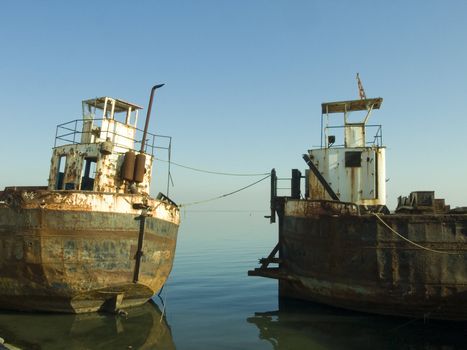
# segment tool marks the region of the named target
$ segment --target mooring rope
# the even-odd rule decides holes
[[[173,162],[173,161],[164,160],[156,157],[155,158],[158,162],[159,161],[172,164],[177,166],[183,168],[199,172],[217,175],[230,176],[252,177],[255,176],[263,176],[268,174],[270,173],[234,173],[222,172],[207,170],[192,167]]]
[[[442,254],[458,255],[463,254],[460,252],[456,252],[442,251],[429,248],[412,241],[409,239],[405,237],[396,231],[390,226],[376,213],[372,213],[379,221],[393,233],[397,235],[398,237],[411,244],[421,249],[432,252]]]
[[[265,180],[270,177],[270,173],[268,175],[259,180],[256,181],[248,185],[236,190],[219,196],[204,200],[182,204],[177,205],[180,207],[185,207],[200,204],[205,203],[219,199],[232,195],[246,189],[255,185]]]

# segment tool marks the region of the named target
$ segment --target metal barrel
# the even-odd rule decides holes
[[[124,159],[122,167],[122,178],[125,180],[129,181],[133,181],[134,176],[135,164],[135,159],[136,157],[134,152],[133,151],[129,151],[125,153]]]
[[[145,171],[145,158],[146,158],[145,154],[141,153],[140,152],[137,156],[136,154],[136,160],[134,168],[134,172],[133,181],[139,183],[143,182]]]

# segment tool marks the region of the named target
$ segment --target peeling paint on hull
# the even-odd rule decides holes
[[[467,320],[467,215],[385,215],[384,220],[402,235],[425,247],[451,253],[445,254],[422,250],[402,240],[380,224],[374,215],[325,216],[301,215],[297,212],[287,213],[287,205],[279,233],[281,270],[285,278],[279,280],[279,293],[281,297],[290,297],[313,301],[354,310],[381,314],[421,318],[428,317],[435,319]]]
[[[0,308],[81,313],[116,307],[121,308],[143,304],[161,289],[171,271],[174,257],[179,221],[178,208],[172,204],[137,195],[123,195],[109,194],[118,205],[100,212],[92,206],[103,207],[108,199],[107,195],[91,193],[58,193],[64,191],[10,191],[3,194],[10,199],[0,205]],[[142,256],[138,281],[134,284],[135,258],[138,244],[139,222],[135,220],[141,211],[133,209],[132,204],[144,200],[154,208],[152,216],[146,217]],[[85,201],[94,204],[86,206]]]
[[[277,210],[279,217],[279,243],[268,258],[259,260],[264,265],[249,272],[249,275],[279,279],[279,297],[292,298],[317,302],[357,311],[386,315],[459,321],[467,321],[467,214],[390,214],[381,216],[392,229],[419,246],[414,245],[400,238],[379,221],[375,215],[357,213],[346,203],[287,199],[278,203]],[[268,268],[267,263],[279,263],[279,268]],[[275,250],[279,252],[279,258],[273,258]]]

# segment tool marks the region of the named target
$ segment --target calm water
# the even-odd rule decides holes
[[[52,315],[0,312],[0,336],[10,343],[22,349],[431,349],[467,349],[467,324],[440,323],[381,317],[341,311],[321,306],[297,302],[278,303],[276,281],[256,277],[248,277],[246,271],[257,266],[257,259],[268,254],[276,242],[276,227],[267,223],[262,212],[241,212],[235,213],[213,212],[187,212],[182,215],[183,223],[180,232],[175,263],[170,279],[161,294],[164,305],[159,298],[155,299],[157,305],[150,304],[129,311],[128,317],[108,315]]]

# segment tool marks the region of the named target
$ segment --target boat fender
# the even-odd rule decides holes
[[[124,158],[124,162],[123,160],[121,175],[123,180],[132,181],[133,181],[134,172],[135,166],[135,154],[133,151],[129,151],[125,153]]]
[[[138,153],[140,154],[136,155],[136,159],[134,169],[134,175],[133,180],[138,183],[139,183],[143,182],[145,171],[145,154],[143,153]]]

